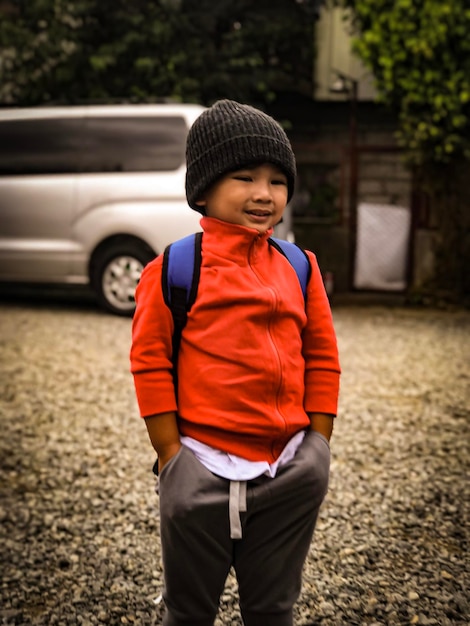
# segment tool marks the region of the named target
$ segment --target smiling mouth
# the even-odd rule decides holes
[[[249,210],[251,211],[246,211],[247,214],[256,218],[267,218],[271,216],[271,214],[269,211],[255,210]]]

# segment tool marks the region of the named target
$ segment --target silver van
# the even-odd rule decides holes
[[[134,291],[144,265],[174,240],[199,230],[200,215],[187,206],[184,187],[185,169],[185,144],[188,128],[205,108],[195,105],[160,104],[156,105],[124,105],[18,109],[0,109],[0,281],[9,282],[91,284],[102,306],[115,314],[130,315],[134,309]]]
[[[185,195],[185,147],[187,131],[205,107],[189,104],[72,106],[28,109],[0,109],[0,282],[74,284],[91,285],[103,307],[118,315],[131,315],[135,309],[134,292],[144,266],[171,242],[200,229],[200,215],[188,207]],[[289,207],[282,222],[276,229],[276,236],[292,240]]]

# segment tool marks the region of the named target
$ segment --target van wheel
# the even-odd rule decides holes
[[[121,243],[115,243],[99,252],[93,261],[91,267],[91,280],[92,286],[97,295],[100,305],[107,310],[117,315],[126,316],[132,316],[135,309],[134,293],[145,265],[155,257],[155,253],[143,242],[128,241]]]

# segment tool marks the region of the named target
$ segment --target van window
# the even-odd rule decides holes
[[[83,121],[76,118],[64,119],[17,120],[0,122],[0,175],[57,174],[75,172],[79,171],[79,157],[83,147]]]
[[[184,163],[187,128],[184,118],[178,116],[138,117],[95,117],[87,118],[84,136],[85,150],[82,163],[83,172],[127,172],[168,171],[177,169]]]
[[[137,117],[115,116],[111,117],[69,118],[48,118],[32,120],[15,120],[0,122],[0,175],[20,175],[76,173],[169,171],[177,169],[184,163],[187,128],[184,118],[180,116],[145,116]]]

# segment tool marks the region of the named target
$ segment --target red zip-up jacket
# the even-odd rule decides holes
[[[133,322],[131,365],[140,412],[143,417],[173,411],[177,411],[179,431],[217,449],[254,461],[276,461],[290,437],[311,424],[307,413],[314,412],[336,414],[340,372],[336,339],[330,307],[315,255],[308,251],[312,272],[305,301],[294,270],[287,259],[266,242],[272,231],[262,234],[253,229],[205,217],[200,221],[203,229],[201,273],[197,297],[182,333],[178,362],[178,403],[176,397],[172,374],[172,345],[173,321],[171,312],[164,302],[161,279],[163,256],[159,256],[145,268],[136,292],[136,310]]]

